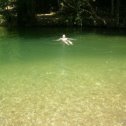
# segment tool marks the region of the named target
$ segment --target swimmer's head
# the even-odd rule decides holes
[[[64,35],[63,33],[62,38],[66,38],[65,33]]]

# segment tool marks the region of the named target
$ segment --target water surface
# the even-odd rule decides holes
[[[54,28],[27,29],[13,30],[4,28],[0,28],[0,122],[1,126],[9,126],[11,125],[15,126],[19,125],[24,126],[92,126],[125,126],[126,124],[126,58],[126,39],[125,32],[103,30],[80,30],[76,29]],[[54,41],[65,33],[69,37],[76,39],[73,46],[68,46],[56,41]]]

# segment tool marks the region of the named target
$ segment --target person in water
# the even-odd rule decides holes
[[[70,38],[67,38],[65,34],[63,34],[62,37],[57,40],[57,41],[61,41],[67,45],[73,45],[73,42],[70,40],[74,40]]]

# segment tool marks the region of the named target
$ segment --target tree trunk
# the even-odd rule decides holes
[[[119,25],[120,15],[120,0],[117,0],[116,3],[116,19],[117,27]]]
[[[111,14],[113,17],[114,13],[114,0],[111,0]]]
[[[18,19],[18,24],[21,25],[33,25],[33,23],[35,19],[35,13],[34,0],[17,0],[17,5]]]

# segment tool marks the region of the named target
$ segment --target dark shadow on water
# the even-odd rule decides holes
[[[80,35],[83,36],[91,34],[103,36],[124,36],[125,38],[126,34],[126,30],[124,29],[115,29],[107,28],[109,29],[103,28],[78,28],[62,27],[35,27],[19,28],[8,28],[0,27],[0,34],[1,32],[0,38],[12,38],[16,39],[14,38],[19,37],[22,39],[27,39],[29,40],[43,38],[48,39],[48,38],[52,39],[53,38],[57,39],[63,35],[64,34],[66,34],[66,36],[75,38]]]
[[[6,33],[10,36],[18,35],[19,36],[26,39],[30,38],[31,39],[38,38],[42,38],[42,37],[46,38],[54,36],[59,36],[59,37],[63,34],[69,35],[68,36],[72,34],[73,36],[76,35],[74,36],[81,34],[81,35],[90,34],[92,33],[105,36],[105,35],[110,36],[126,36],[126,29],[120,29],[104,28],[89,28],[83,27],[85,28],[68,27],[29,27],[25,28],[4,28],[6,29]],[[0,29],[1,32],[4,31]]]

